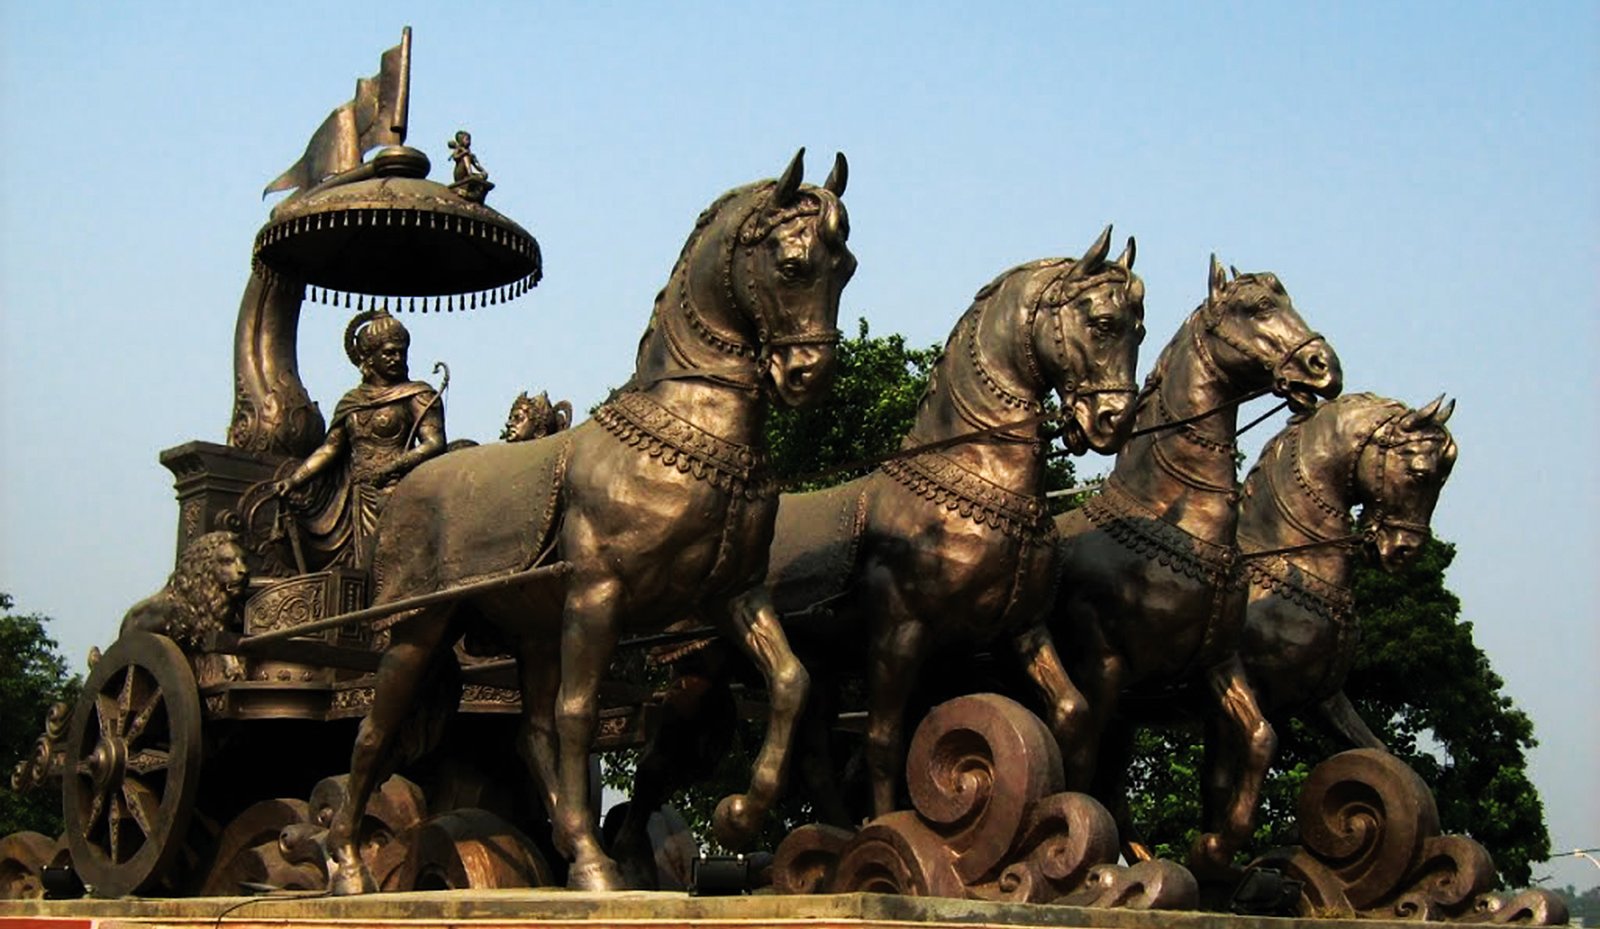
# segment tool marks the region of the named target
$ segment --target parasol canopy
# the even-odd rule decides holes
[[[419,150],[393,145],[377,152],[367,164],[369,177],[323,185],[281,203],[256,237],[253,258],[269,273],[305,282],[310,299],[354,308],[378,301],[395,310],[448,310],[473,308],[513,299],[536,285],[542,275],[541,253],[536,239],[514,221],[454,188],[426,179],[428,160]]]

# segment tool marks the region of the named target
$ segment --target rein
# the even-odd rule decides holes
[[[788,489],[841,474],[870,468],[894,461],[915,457],[927,452],[936,451],[997,434],[1041,424],[1060,418],[1061,412],[1047,412],[987,427],[877,456],[869,457],[818,471],[787,478],[780,483],[780,487]]]

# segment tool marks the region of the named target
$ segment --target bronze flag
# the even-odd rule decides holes
[[[403,29],[401,44],[382,53],[379,74],[370,78],[358,78],[354,98],[334,109],[312,136],[303,155],[289,168],[265,188],[263,196],[281,190],[308,190],[328,177],[359,166],[365,152],[377,146],[404,144],[408,109],[411,31],[409,26]]]

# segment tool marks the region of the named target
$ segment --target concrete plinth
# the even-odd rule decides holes
[[[225,925],[239,929],[294,929],[317,926],[359,929],[395,926],[482,929],[517,926],[583,926],[596,929],[861,929],[865,927],[1050,927],[1054,929],[1376,929],[1415,924],[1367,920],[1304,920],[1194,913],[1110,910],[866,894],[798,896],[691,897],[681,893],[624,892],[608,893],[521,889],[517,890],[419,892],[347,897],[256,897],[0,902],[0,929],[195,929]]]

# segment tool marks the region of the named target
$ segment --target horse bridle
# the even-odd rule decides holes
[[[1358,525],[1369,540],[1375,539],[1378,532],[1384,529],[1397,529],[1415,532],[1427,539],[1432,539],[1431,525],[1398,518],[1388,514],[1384,497],[1389,485],[1389,450],[1409,443],[1412,439],[1391,433],[1410,412],[1403,408],[1379,424],[1362,444],[1353,457],[1346,485],[1352,492],[1355,488],[1361,461],[1370,445],[1378,449],[1377,476],[1372,503],[1363,509]]]
[[[1353,454],[1345,479],[1345,497],[1354,500],[1362,460],[1369,447],[1376,445],[1378,452],[1376,489],[1372,503],[1365,507],[1354,531],[1338,536],[1322,538],[1292,513],[1273,482],[1268,483],[1275,507],[1303,534],[1311,538],[1310,542],[1273,549],[1242,554],[1241,558],[1254,559],[1329,546],[1349,546],[1375,543],[1378,534],[1387,527],[1417,532],[1426,539],[1432,537],[1431,526],[1390,516],[1384,504],[1384,490],[1388,485],[1388,449],[1408,443],[1408,439],[1382,435],[1409,413],[1403,407],[1380,422],[1367,436]],[[1348,522],[1349,514],[1320,497],[1305,472],[1298,439],[1301,425],[1297,424],[1293,433],[1292,464],[1296,482],[1321,510]]]

